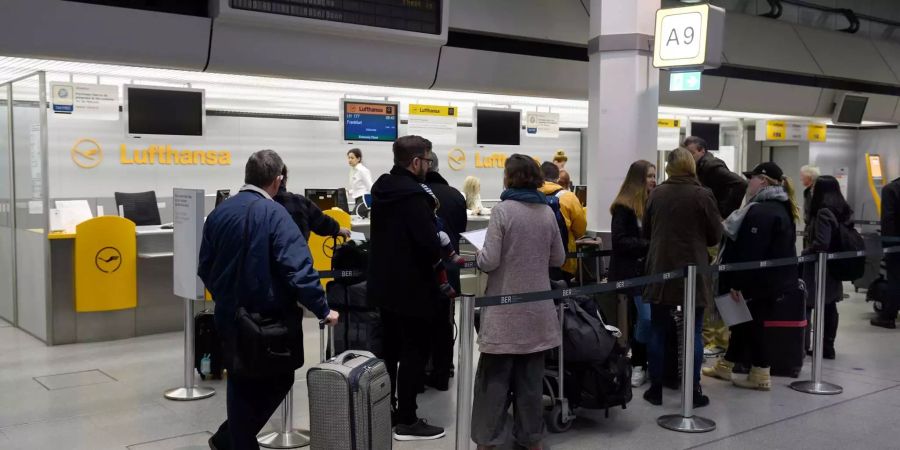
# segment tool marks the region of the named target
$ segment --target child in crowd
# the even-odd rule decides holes
[[[441,244],[442,252],[442,260],[435,267],[436,274],[439,282],[441,292],[449,298],[454,298],[458,297],[458,293],[449,283],[447,272],[444,263],[455,264],[461,267],[466,263],[465,259],[456,252],[453,246],[449,236],[445,231],[445,227],[443,222],[437,214],[437,211],[440,206],[440,202],[428,186],[422,183],[423,189],[430,195],[433,200],[433,206],[435,213],[434,220],[438,230],[437,236]]]

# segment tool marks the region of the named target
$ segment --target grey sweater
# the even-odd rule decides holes
[[[489,275],[485,295],[516,294],[550,289],[549,267],[560,267],[565,261],[565,253],[555,218],[550,208],[545,205],[506,200],[495,206],[492,210],[484,247],[477,255],[478,268]],[[478,340],[480,352],[492,354],[525,354],[543,351],[560,345],[560,330],[558,318],[552,299],[544,301],[488,307],[482,309],[480,330]]]

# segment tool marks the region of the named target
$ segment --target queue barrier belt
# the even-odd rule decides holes
[[[567,288],[516,294],[475,297],[475,306],[480,307],[506,305],[524,303],[576,296],[604,293],[639,287],[662,282],[680,279],[686,277],[686,268],[622,280]],[[743,271],[782,267],[815,262],[817,258],[816,253],[807,255],[769,260],[713,265],[698,268],[698,273],[707,274]],[[324,271],[319,273],[320,277],[336,279],[358,277],[364,275],[362,271],[348,270],[344,271]],[[828,260],[835,260],[856,258],[869,255],[866,251],[828,253]],[[900,246],[882,248],[879,254],[900,254]],[[609,250],[578,252],[572,254],[585,254],[590,256],[606,256]],[[900,243],[900,238],[881,238],[884,243]],[[477,268],[475,261],[467,261],[463,269]]]

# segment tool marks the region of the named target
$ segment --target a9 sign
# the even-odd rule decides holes
[[[681,14],[674,14],[662,18],[659,41],[662,47],[658,49],[660,60],[675,62],[679,60],[690,59],[698,57],[703,49],[701,44],[702,14],[695,12],[689,12]]]

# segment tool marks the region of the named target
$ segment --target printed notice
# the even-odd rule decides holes
[[[423,136],[431,141],[435,144],[446,145],[456,145],[457,141],[458,111],[458,107],[448,106],[442,106],[410,104],[407,128],[407,134]]]
[[[730,327],[738,324],[751,321],[752,317],[748,307],[746,301],[741,295],[737,301],[732,298],[730,293],[715,298],[716,307],[726,325]]]
[[[526,134],[531,137],[548,138],[559,138],[559,114],[555,113],[535,112],[526,112]]]
[[[486,237],[487,229],[485,228],[478,230],[469,232],[461,233],[461,236],[464,238],[479,251],[483,249]]]
[[[68,115],[82,119],[105,120],[119,120],[119,90],[118,86],[108,85],[69,83],[51,83],[51,99],[54,113]]]

